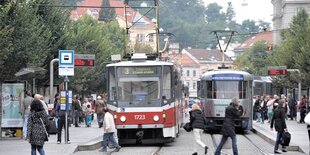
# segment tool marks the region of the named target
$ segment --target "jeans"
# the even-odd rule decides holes
[[[101,127],[102,127],[104,118],[104,115],[102,114],[97,114],[97,118],[98,126]]]
[[[259,121],[260,121],[261,117],[261,113],[259,112],[255,112],[256,114],[256,120]]]
[[[64,128],[65,131],[65,120],[66,122],[65,117],[59,117],[58,121],[57,136],[57,141],[58,141],[62,142],[61,141],[62,128]],[[67,141],[71,141],[69,139],[69,121],[67,121],[67,128],[68,126],[67,131]]]
[[[194,138],[195,142],[194,140],[194,152],[197,152],[198,148],[198,143],[201,147],[205,148],[206,145],[201,141],[201,134],[203,130],[202,129],[194,128],[193,130]]]
[[[77,127],[79,123],[80,111],[76,110],[74,112],[75,116],[74,114],[74,119],[75,117],[74,122],[75,126]]]
[[[289,107],[290,111],[290,117],[292,121],[295,116],[296,118],[296,107],[295,106],[291,106]]]
[[[283,132],[284,131],[279,132],[278,130],[277,135],[277,136],[275,144],[274,151],[277,151],[279,147],[279,144],[281,144],[281,139]],[[282,149],[285,149],[285,146],[282,145]]]
[[[37,149],[40,154],[41,155],[45,155],[45,153],[43,149],[43,146],[40,146],[31,144],[31,155],[36,155],[36,151]]]
[[[27,136],[27,127],[29,115],[27,114],[24,115],[23,129],[23,138],[26,138]]]
[[[219,155],[222,153],[220,153],[223,146],[227,140],[228,138],[228,136],[225,136],[223,135],[221,140],[215,152],[215,155]],[[237,142],[236,135],[235,135],[231,137],[232,143],[233,153],[234,155],[238,155]]]
[[[113,146],[113,147],[118,148],[120,148],[119,144],[117,143],[113,135],[114,135],[114,132],[110,132],[112,133],[104,133],[103,138],[103,144],[102,142],[103,151],[107,152],[105,151],[107,151],[107,147],[109,143],[110,141],[111,143]]]

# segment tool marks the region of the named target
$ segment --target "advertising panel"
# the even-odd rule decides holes
[[[20,113],[19,113],[21,109],[20,110],[23,101],[24,99],[24,83],[3,83],[2,86],[2,122],[1,127],[4,128],[22,128],[23,124],[23,119]]]

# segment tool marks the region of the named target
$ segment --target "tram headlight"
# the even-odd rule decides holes
[[[159,121],[159,116],[157,115],[156,114],[153,118],[153,119],[155,122]]]
[[[120,119],[121,122],[125,122],[126,121],[126,117],[125,116],[121,116]]]

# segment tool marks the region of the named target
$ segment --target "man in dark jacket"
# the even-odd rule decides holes
[[[239,118],[241,115],[241,113],[239,109],[238,111],[239,100],[235,98],[233,98],[230,105],[226,108],[225,113],[225,118],[223,126],[221,130],[222,138],[215,152],[215,155],[220,155],[221,150],[226,141],[227,141],[228,137],[230,137],[232,141],[233,154],[236,155],[238,155],[237,142],[235,130],[234,124],[235,126],[235,119]]]
[[[283,100],[279,100],[279,102],[278,106],[274,111],[273,118],[272,116],[270,127],[272,131],[273,129],[273,124],[275,127],[276,132],[277,130],[277,136],[274,149],[274,153],[279,154],[281,153],[277,151],[279,150],[278,149],[280,142],[281,144],[281,139],[282,135],[287,128],[285,121],[285,112],[284,107],[285,101]],[[283,152],[287,152],[284,145],[282,145],[282,150]]]
[[[297,103],[295,99],[293,98],[291,94],[289,94],[288,97],[288,104],[290,112],[290,117],[292,121],[295,117],[296,120],[296,107]]]

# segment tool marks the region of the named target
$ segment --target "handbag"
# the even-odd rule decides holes
[[[48,141],[48,136],[49,136],[44,123],[43,122],[43,121],[40,117],[40,120],[43,126],[46,136],[45,137],[45,141]]]
[[[286,132],[283,132],[281,139],[281,144],[285,146],[289,146],[289,145],[291,138],[291,134],[289,132],[285,131]]]
[[[183,125],[184,130],[188,132],[192,131],[192,128],[190,122],[187,123]]]
[[[308,112],[308,113],[304,119],[304,122],[309,125],[310,125],[310,112]]]

